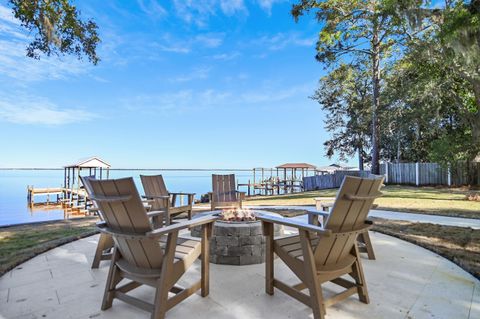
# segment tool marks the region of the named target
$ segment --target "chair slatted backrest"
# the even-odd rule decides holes
[[[146,198],[158,196],[169,196],[169,193],[167,189],[162,175],[156,175],[150,176],[144,175],[140,175],[141,180],[144,190]],[[165,206],[166,201],[164,199],[160,199],[156,198],[152,206],[152,210],[159,210],[166,207]]]
[[[315,251],[315,259],[317,265],[324,266],[341,263],[342,260],[350,255],[353,247],[356,243],[357,233],[338,235],[335,233],[354,231],[364,226],[367,217],[375,198],[379,196],[383,180],[383,177],[363,178],[350,176],[346,176],[341,186],[330,214],[325,224],[325,229],[329,229],[333,232],[334,236],[322,238],[320,239]]]
[[[233,202],[237,201],[237,196],[235,184],[235,174],[222,175],[218,175],[212,174],[212,182],[213,198],[214,202]]]
[[[93,176],[80,176],[80,179],[88,195],[90,195],[92,192],[92,187],[90,181],[97,179]],[[99,211],[99,216],[101,220],[104,220],[103,216],[101,213],[101,211]],[[96,203],[92,201],[94,207],[97,208]]]
[[[143,235],[152,230],[145,208],[132,178],[121,178],[123,179],[105,180],[90,180],[92,198],[100,198],[95,201],[103,216],[105,221],[110,229],[121,233]],[[136,238],[113,235],[113,239],[123,258],[131,264],[138,267],[151,269],[160,267],[163,259],[163,253],[159,243],[157,240],[146,238]],[[118,200],[109,201],[108,198],[112,199],[119,198],[119,196],[124,196],[122,201]]]

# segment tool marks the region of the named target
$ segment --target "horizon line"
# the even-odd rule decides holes
[[[108,170],[131,170],[135,171],[148,170],[177,171],[250,171],[254,168],[111,168]],[[0,167],[0,170],[64,170],[64,167],[58,168],[59,167],[54,168],[42,167]],[[273,168],[263,168],[266,169],[275,169]],[[84,168],[87,169],[89,168]],[[108,169],[103,169],[106,170]]]

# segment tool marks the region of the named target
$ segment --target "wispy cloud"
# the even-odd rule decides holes
[[[4,95],[0,95],[0,119],[7,122],[18,124],[62,125],[82,121],[87,121],[96,117],[93,113],[77,108],[62,108],[44,98],[22,94],[19,94],[7,96]]]
[[[195,24],[201,27],[205,27],[210,16],[215,15],[215,1],[209,0],[198,0],[200,1],[192,0],[174,0],[174,5],[177,15],[183,20],[188,23]]]
[[[226,104],[230,93],[218,91],[213,89],[207,89],[205,90],[181,90],[173,92],[168,92],[157,94],[144,94],[133,97],[126,98],[121,100],[121,104],[128,110],[133,111],[139,111],[147,113],[158,114],[159,111],[164,114],[173,113],[182,113]]]
[[[299,85],[284,87],[276,85],[261,85],[257,88],[243,92],[238,92],[230,90],[207,89],[195,90],[191,89],[160,93],[161,94],[143,94],[133,97],[121,99],[120,103],[126,110],[153,114],[172,114],[190,112],[209,109],[232,107],[272,107],[273,103],[277,107],[283,103],[288,106],[292,100],[298,101],[299,98],[306,98],[313,90],[317,81],[311,81],[313,82]]]
[[[277,87],[279,86],[268,87],[268,86],[258,90],[253,90],[240,94],[239,99],[240,102],[248,104],[259,104],[276,102],[285,101],[292,98],[301,96],[305,96],[310,93],[311,93],[314,87],[311,83],[305,84],[297,85],[290,87]]]
[[[151,18],[156,20],[164,17],[168,15],[168,14],[165,8],[159,4],[156,0],[137,0],[137,2],[141,10]]]
[[[50,58],[44,57],[40,60],[35,60],[25,56],[25,43],[16,41],[6,41],[0,40],[0,73],[12,78],[22,81],[35,81],[47,79],[65,79],[72,75],[86,74],[91,67],[71,57],[59,58],[54,57]]]
[[[89,69],[86,63],[77,60],[73,57],[42,57],[39,61],[26,57],[26,48],[28,44],[28,37],[21,28],[18,21],[13,17],[13,13],[7,8],[0,5],[0,74],[21,81],[36,81],[46,79],[61,79],[72,75],[76,75],[86,73]]]
[[[162,51],[169,52],[186,54],[191,52],[193,49],[198,47],[211,49],[212,48],[216,48],[222,45],[225,34],[221,33],[208,33],[200,34],[192,38],[186,39],[175,37],[168,33],[161,35],[159,40],[151,44],[154,48]]]
[[[265,47],[271,51],[275,51],[283,49],[287,47],[296,46],[313,46],[315,43],[315,39],[313,36],[310,38],[302,37],[297,33],[278,33],[274,35],[266,35],[252,41],[252,44],[259,46],[259,45]]]
[[[0,40],[0,75],[4,75],[20,81],[36,81],[48,79],[65,79],[72,75],[77,75],[86,73],[91,67],[71,57],[58,58],[54,57],[48,58],[43,56],[40,60],[36,60],[26,57],[25,52],[26,45],[24,41],[13,40],[9,41]]]
[[[213,55],[212,58],[216,60],[221,60],[225,61],[232,60],[240,56],[241,55],[240,52],[234,51],[235,52],[226,53],[222,53]]]
[[[262,9],[270,15],[271,15],[271,10],[274,4],[284,2],[287,0],[258,0],[258,3]]]
[[[248,14],[248,11],[245,5],[243,0],[220,0],[220,5],[221,9],[225,15],[231,16],[237,13],[241,13]]]
[[[195,37],[195,42],[205,47],[210,48],[214,48],[219,47],[222,43],[224,38],[224,34],[222,33],[209,33],[205,34],[202,34]]]
[[[250,13],[244,0],[174,0],[174,5],[177,16],[186,22],[192,24],[194,24],[200,27],[206,27],[211,16],[215,16],[220,12],[227,16],[231,16],[238,15],[245,16]],[[271,15],[272,7],[276,4],[288,1],[286,0],[252,0],[251,2],[257,5],[269,15]]]
[[[192,71],[187,74],[182,75],[175,77],[171,79],[171,82],[187,82],[195,80],[200,80],[207,79],[209,75],[210,69],[209,67],[199,67],[192,70]]]
[[[11,9],[8,8],[4,6],[0,5],[0,20],[14,24],[19,24],[17,20],[15,19]]]
[[[228,16],[232,16],[236,14],[240,14],[247,15],[248,11],[243,0],[174,0],[174,6],[178,17],[188,23],[197,25],[199,27],[206,27],[210,18],[217,15],[218,10],[219,11]]]

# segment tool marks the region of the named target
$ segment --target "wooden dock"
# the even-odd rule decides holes
[[[61,187],[47,188],[36,188],[33,186],[27,186],[27,198],[29,206],[32,208],[36,205],[46,206],[53,205],[60,205],[64,208],[78,210],[83,210],[87,211],[90,204],[87,193],[83,188],[79,189],[74,189]],[[45,201],[36,202],[35,197],[46,197]]]

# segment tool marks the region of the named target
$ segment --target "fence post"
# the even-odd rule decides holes
[[[419,170],[420,172],[420,167],[418,162],[416,162],[415,165],[415,176],[416,186],[419,186],[420,182],[420,177]]]
[[[447,185],[450,186],[452,185],[451,167],[451,165],[452,164],[448,163],[447,172]]]
[[[389,183],[389,166],[388,164],[390,163],[386,162],[384,163],[385,165],[385,184]]]

